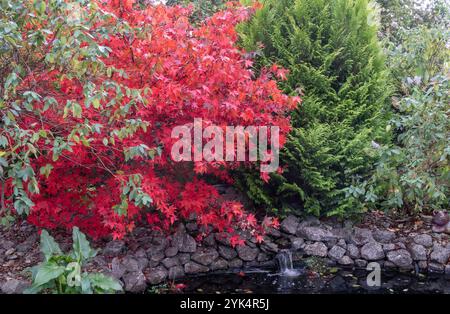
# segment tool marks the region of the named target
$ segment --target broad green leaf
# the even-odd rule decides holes
[[[44,255],[46,261],[48,261],[52,256],[57,255],[61,255],[63,254],[59,246],[56,242],[53,237],[49,235],[49,234],[46,230],[42,230],[40,240],[40,245],[41,251]]]
[[[92,250],[86,237],[79,229],[78,227],[74,227],[73,230],[73,252],[77,260],[82,261],[86,260],[95,256],[97,251],[93,250]]]
[[[114,290],[117,291],[122,291],[122,287],[120,283],[115,279],[109,276],[99,273],[91,273],[93,274],[88,274],[88,277],[93,287],[97,287],[103,290],[108,291]]]
[[[91,285],[91,282],[87,273],[83,273],[81,279],[81,289],[83,294],[91,294],[93,293]]]
[[[28,288],[23,291],[23,294],[36,294],[40,292],[40,291],[44,289],[44,286],[43,285],[39,286],[33,285],[32,286]]]
[[[55,263],[46,262],[46,263],[41,264],[37,271],[35,279],[33,283],[33,285],[38,286],[44,285],[52,280],[57,278],[64,273],[65,269],[65,267],[64,266],[60,266]]]
[[[53,168],[54,167],[50,164],[46,164],[46,165],[40,168],[40,174],[45,176],[47,179],[50,174],[50,173]]]

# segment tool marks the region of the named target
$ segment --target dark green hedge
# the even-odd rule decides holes
[[[367,177],[373,168],[374,160],[373,146],[386,140],[387,100],[391,89],[382,49],[377,38],[377,16],[366,0],[263,0],[263,6],[249,22],[239,26],[242,46],[249,51],[255,51],[258,58],[257,69],[276,63],[290,70],[287,81],[280,82],[280,86],[288,93],[302,95],[303,103],[292,115],[293,130],[281,155],[281,162],[287,167],[282,175],[272,174],[269,184],[262,182],[257,173],[242,172],[237,175],[237,182],[257,204],[261,204],[275,211],[304,211],[316,214],[326,213],[344,215],[361,210],[361,205],[352,198],[346,197],[346,189],[357,180]]]

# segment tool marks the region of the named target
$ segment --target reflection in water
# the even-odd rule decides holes
[[[367,272],[364,270],[349,271],[341,270],[334,274],[322,275],[312,273],[300,268],[296,268],[297,276],[289,276],[283,275],[283,272],[273,273],[266,271],[257,270],[247,271],[244,276],[234,273],[211,274],[183,279],[179,281],[186,284],[185,293],[306,293],[418,293],[443,293],[450,294],[450,279],[443,276],[417,276],[412,274],[394,273],[382,273],[382,287],[368,287],[366,283]]]

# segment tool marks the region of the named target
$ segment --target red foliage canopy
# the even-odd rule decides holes
[[[42,115],[21,116],[21,123],[24,128],[50,133],[68,141],[65,147],[56,140],[41,139],[38,146],[41,153],[34,161],[33,170],[41,173],[38,180],[40,193],[32,196],[34,204],[28,220],[41,227],[50,228],[62,227],[70,229],[75,226],[94,237],[109,235],[119,238],[132,229],[137,221],[144,218],[155,228],[168,229],[175,221],[195,218],[200,225],[229,233],[236,227],[248,229],[260,240],[265,226],[277,224],[275,219],[265,219],[263,226],[258,225],[254,216],[245,212],[239,202],[221,201],[216,189],[205,181],[205,176],[213,176],[232,183],[228,170],[243,165],[227,162],[173,162],[170,156],[170,148],[175,140],[171,138],[172,127],[192,123],[195,118],[202,118],[205,124],[224,125],[276,125],[280,127],[281,146],[290,127],[286,112],[297,105],[298,99],[286,96],[279,90],[273,75],[284,76],[281,68],[269,69],[256,77],[251,68],[251,61],[244,52],[236,47],[235,25],[249,16],[251,9],[234,6],[216,14],[197,27],[189,22],[190,10],[186,8],[158,6],[140,10],[133,8],[133,1],[116,1],[98,4],[102,9],[115,15],[96,26],[112,28],[122,20],[128,24],[130,32],[110,32],[108,38],[95,37],[97,42],[110,48],[109,54],[101,60],[109,69],[104,73],[95,73],[87,83],[69,76],[61,69],[35,71],[22,81],[19,90],[32,90],[43,97],[52,96],[58,101],[49,105],[36,100],[35,105],[42,108]],[[94,86],[97,93],[101,97],[91,97],[89,86]]]

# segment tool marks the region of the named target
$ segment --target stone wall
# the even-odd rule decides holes
[[[194,224],[181,225],[173,236],[165,237],[157,234],[137,238],[139,243],[134,250],[128,248],[128,252],[124,255],[125,243],[114,241],[107,244],[103,251],[103,256],[112,258],[110,274],[124,282],[126,290],[132,292],[141,292],[149,285],[155,285],[170,280],[178,279],[184,276],[217,271],[236,271],[247,268],[258,267],[276,267],[274,258],[280,249],[290,249],[293,253],[294,262],[308,256],[324,257],[328,265],[349,268],[365,268],[368,262],[376,261],[386,269],[393,269],[450,274],[450,243],[446,235],[431,233],[411,233],[406,237],[392,231],[354,227],[347,223],[339,224],[328,224],[312,218],[301,221],[296,217],[290,216],[282,221],[280,230],[271,229],[262,244],[256,244],[249,234],[241,233],[241,237],[245,240],[245,245],[231,248],[227,234],[212,233],[199,244],[194,239],[197,230]]]
[[[172,236],[165,236],[160,233],[150,231],[146,228],[138,228],[123,241],[97,242],[92,244],[102,250],[86,267],[90,270],[105,272],[123,281],[126,292],[144,292],[149,286],[190,275],[212,272],[227,271],[239,271],[246,268],[259,267],[276,267],[275,256],[282,249],[291,249],[294,261],[311,256],[322,257],[329,266],[341,266],[347,268],[365,268],[368,262],[375,261],[386,269],[393,269],[450,274],[450,240],[448,235],[433,233],[430,225],[413,232],[392,226],[369,222],[368,226],[379,225],[370,229],[354,225],[348,221],[343,223],[319,221],[315,218],[300,219],[290,215],[281,222],[280,230],[270,229],[262,244],[256,244],[254,239],[248,234],[242,232],[241,236],[245,241],[245,245],[234,248],[230,246],[228,234],[213,233],[198,243],[195,238],[200,232],[194,223],[181,224]],[[7,231],[0,229],[0,290],[4,293],[19,293],[29,284],[29,280],[23,274],[25,268],[36,264],[43,259],[39,249],[37,229],[25,222]],[[69,250],[72,244],[71,236],[62,234],[56,234],[57,241],[65,251]]]

